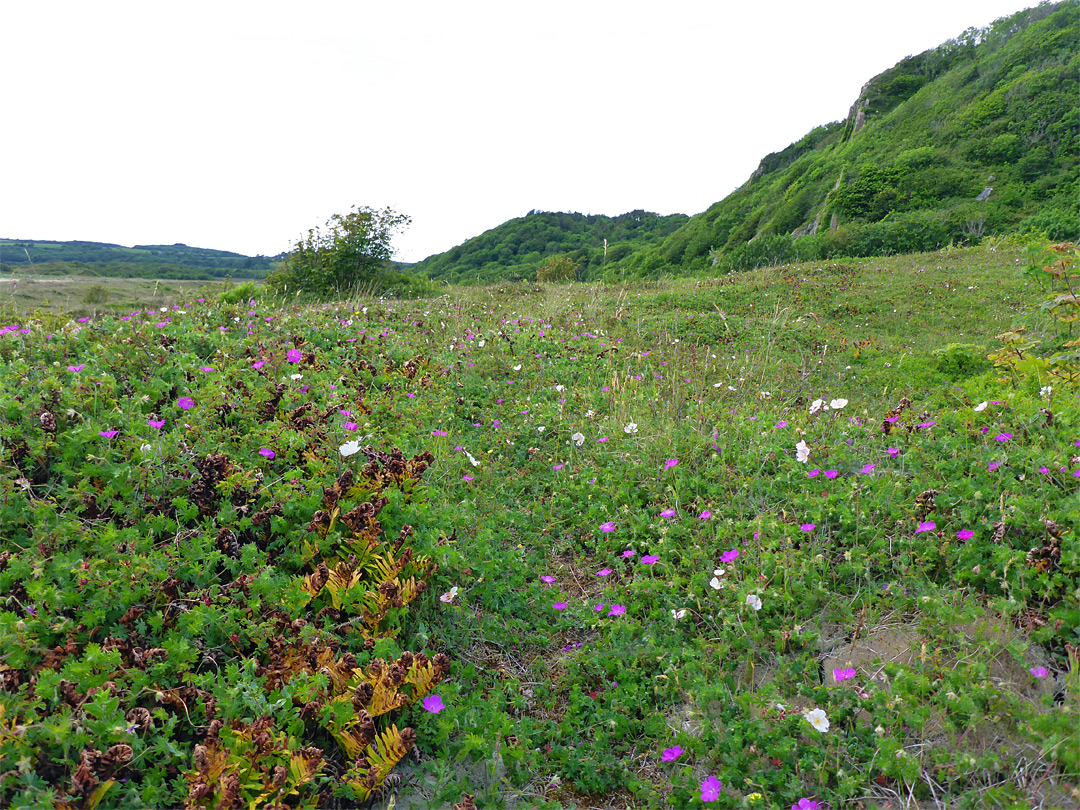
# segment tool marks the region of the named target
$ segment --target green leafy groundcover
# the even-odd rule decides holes
[[[65,323],[13,322],[0,337],[4,385],[0,391],[0,805],[19,807],[346,807],[398,791],[420,806],[834,807],[899,797],[972,806],[1068,806],[1076,791],[1077,606],[1080,416],[1075,394],[1031,377],[1001,377],[979,361],[980,334],[1008,327],[1013,298],[1031,298],[1004,257],[964,288],[944,271],[911,296],[909,310],[869,324],[882,284],[929,281],[921,264],[785,267],[742,279],[619,287],[501,288],[424,302],[369,301],[303,310],[193,300],[185,309]],[[933,305],[935,321],[964,329],[964,356],[916,329]]]

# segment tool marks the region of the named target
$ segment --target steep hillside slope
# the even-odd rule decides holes
[[[846,119],[819,127],[783,151],[766,156],[744,186],[698,215],[656,247],[635,253],[608,269],[630,275],[650,275],[675,268],[689,270],[716,266],[731,270],[799,258],[880,255],[932,249],[956,242],[975,242],[984,235],[1028,229],[1045,231],[1054,238],[1078,237],[1078,72],[1080,68],[1080,3],[1070,0],[1023,11],[905,60],[867,82]]]

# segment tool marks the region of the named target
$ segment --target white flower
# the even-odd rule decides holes
[[[303,377],[303,375],[299,373],[295,374],[290,375],[290,379],[295,381],[297,380],[301,380]]]
[[[152,444],[142,444],[140,446],[140,450],[143,454],[152,452],[153,448]]]
[[[586,419],[587,418],[592,418],[595,416],[595,412],[591,409],[589,409],[585,414]]]
[[[624,428],[624,432],[628,434],[634,434],[638,432],[638,425],[633,422],[629,422]]]
[[[762,607],[762,602],[760,598],[757,594],[748,594],[746,598],[746,604],[751,607],[755,611],[760,611]]]
[[[546,430],[546,426],[537,426],[538,433],[542,433]]]
[[[823,406],[827,411],[828,407],[825,404],[824,400],[819,398],[812,402],[809,409],[809,413],[813,414],[819,411]]]
[[[582,446],[585,440],[585,436],[579,432],[575,432],[577,433],[572,434],[571,439],[578,447]]]
[[[478,347],[482,347],[481,348],[485,346],[486,341],[482,339],[478,343]]]
[[[516,371],[520,371],[522,367],[522,365],[520,364],[516,364],[518,365],[513,366],[513,370]]]
[[[347,442],[339,447],[339,451],[342,456],[347,457],[352,455],[358,452],[360,448],[359,442],[355,440]]]
[[[771,392],[762,390],[760,393],[761,398],[764,400],[770,399],[772,396]]]
[[[831,400],[829,404],[831,408],[838,410],[844,408],[848,404],[848,400],[843,398],[837,398]]]
[[[463,451],[468,458],[473,467],[480,466],[480,462],[471,455],[468,451],[463,449]]]
[[[453,586],[449,591],[445,593],[440,596],[440,601],[447,603],[451,603],[455,599],[457,595],[459,590],[458,586]]]
[[[1051,395],[1053,390],[1051,386],[1044,386],[1040,388],[1040,396],[1044,398],[1049,398]]]
[[[679,620],[683,619],[687,614],[687,609],[683,608],[684,609],[671,609],[671,614],[674,619]]]
[[[804,714],[806,718],[815,729],[823,733],[829,730],[830,724],[825,712],[821,708],[816,708]]]
[[[728,390],[734,392],[737,390],[734,386],[728,385]]]
[[[717,567],[719,568],[714,569],[714,575],[718,577],[722,576],[726,573],[726,569],[722,567]]]
[[[714,576],[710,581],[710,586],[715,590],[719,590],[724,587],[723,583],[718,576]]]
[[[566,390],[564,385],[558,384],[556,385],[555,386],[555,390],[560,393],[564,392]]]
[[[980,412],[986,409],[988,402],[984,401],[973,407],[974,412]]]
[[[799,463],[806,463],[810,454],[810,447],[805,442],[805,440],[800,439],[796,446],[797,453],[796,458]]]

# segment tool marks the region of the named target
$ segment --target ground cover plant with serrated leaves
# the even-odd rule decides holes
[[[612,286],[505,284],[416,301],[369,300],[307,306],[205,299],[113,317],[9,313],[0,347],[0,805],[18,807],[547,807],[1070,807],[1079,800],[1077,743],[1080,426],[1067,249],[1044,260],[1002,244],[913,256],[783,266],[728,276]]]

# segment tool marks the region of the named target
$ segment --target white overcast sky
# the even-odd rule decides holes
[[[1030,5],[1034,0],[852,0],[712,2],[609,0],[496,1],[360,0],[138,2],[9,0],[0,5],[3,120],[0,126],[0,237],[103,241],[126,245],[182,243],[255,255],[281,253],[308,229],[353,206],[390,207],[413,218],[412,225],[396,240],[401,260],[414,261],[447,249],[532,209],[617,215],[638,208],[664,213],[698,213],[742,184],[765,154],[782,149],[814,127],[844,117],[863,83],[903,58]]]

